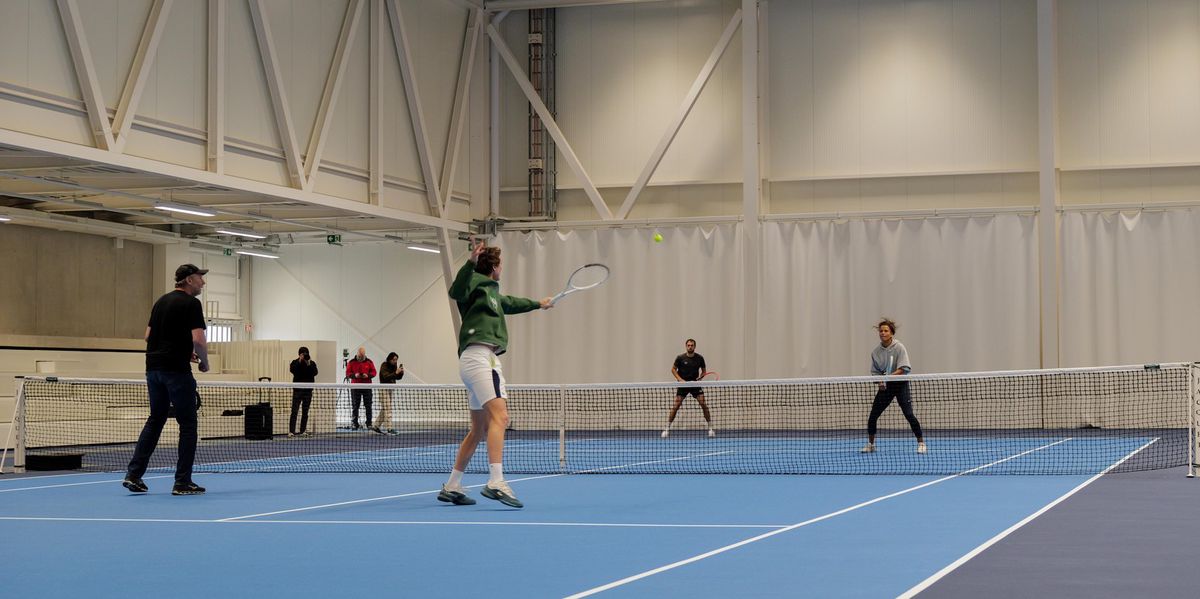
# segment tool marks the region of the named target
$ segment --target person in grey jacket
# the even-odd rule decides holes
[[[925,454],[927,450],[920,424],[913,411],[908,381],[899,380],[879,383],[868,421],[868,443],[862,448],[861,453],[871,453],[876,451],[875,440],[877,429],[877,420],[895,398],[917,440],[917,453]],[[875,325],[881,344],[875,347],[871,355],[871,375],[905,375],[911,373],[911,366],[906,349],[902,343],[894,337],[897,326],[895,322],[884,317]]]

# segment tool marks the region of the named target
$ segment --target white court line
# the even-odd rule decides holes
[[[299,463],[287,463],[270,466],[253,466],[241,469],[213,471],[219,474],[227,473],[260,472],[269,469],[282,469],[341,463],[348,461],[358,461],[400,459],[431,455],[443,455],[457,450],[459,444],[440,444],[438,445],[418,445],[407,447],[399,447],[341,452],[332,452],[258,458],[207,463],[196,467],[202,471],[204,467],[234,464],[259,464],[302,459],[346,456],[361,454],[388,454],[378,457],[358,458],[353,460],[335,459],[322,461]],[[558,445],[558,440],[548,440],[544,441],[508,441],[506,447],[520,446],[525,447],[550,444]],[[568,440],[567,443],[575,443],[597,440],[595,439]],[[416,450],[427,450],[431,448],[441,448],[434,451],[412,453]]]
[[[786,526],[782,524],[705,524],[627,523],[552,522],[458,521],[403,521],[399,520],[369,521],[345,520],[240,520],[125,518],[59,517],[28,517],[2,516],[0,521],[92,522],[143,523],[189,523],[212,524],[285,524],[308,525],[420,525],[477,526],[514,526],[559,527],[642,528],[711,528],[725,529],[740,528],[780,528]]]
[[[909,599],[927,588],[980,553],[1073,495],[1160,439],[1155,438],[1127,455],[1123,458],[1030,515],[990,539],[900,595],[896,599]]]
[[[13,481],[18,480],[41,479],[63,477],[73,477],[94,475],[109,474],[114,472],[99,472],[92,472],[70,473],[47,475],[35,475],[25,476],[9,479],[0,479],[0,481]]]
[[[565,599],[575,599],[589,596],[698,561],[780,534],[822,521],[896,497],[965,475],[1071,440],[1071,437],[1048,444],[952,475],[947,476],[873,499],[754,537],[669,564],[596,587],[569,596]]]
[[[7,489],[0,489],[0,493],[5,493],[10,492],[42,489],[68,487],[88,485],[113,483],[122,481],[123,479],[110,479],[98,481],[94,481],[75,483],[69,483],[28,487]],[[160,476],[152,476],[144,477],[144,479],[156,479],[173,477],[173,475],[162,475]]]
[[[320,509],[395,499],[441,492],[440,489],[435,489],[381,497],[362,499],[290,509],[264,513],[232,517],[219,520],[225,522],[290,513],[315,510]],[[667,462],[731,453],[730,451],[703,454],[628,464],[617,466],[521,478],[507,481],[511,483],[565,476],[571,474],[585,474],[643,465]],[[466,486],[465,488],[475,488],[484,486],[484,484]]]

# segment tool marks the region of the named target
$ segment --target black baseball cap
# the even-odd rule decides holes
[[[179,266],[175,272],[175,282],[177,283],[181,282],[189,276],[196,274],[204,275],[208,273],[209,269],[201,269],[193,264],[185,264],[180,266]]]

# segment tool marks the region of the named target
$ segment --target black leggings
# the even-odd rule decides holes
[[[877,421],[879,417],[891,403],[892,399],[896,399],[915,436],[919,439],[923,439],[922,429],[913,411],[908,381],[888,382],[885,388],[879,390],[874,399],[868,422],[868,435],[874,437],[877,430]]]

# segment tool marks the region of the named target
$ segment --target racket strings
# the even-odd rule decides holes
[[[599,264],[590,264],[577,269],[570,277],[568,281],[568,286],[577,289],[585,289],[597,286],[606,281],[609,275],[609,270],[606,266]]]

